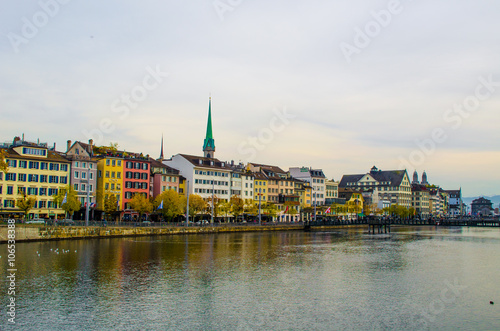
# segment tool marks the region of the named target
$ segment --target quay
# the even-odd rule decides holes
[[[35,224],[16,224],[16,242],[55,240],[123,237],[154,236],[188,234],[198,234],[240,232],[292,231],[322,231],[340,228],[368,228],[368,234],[391,233],[391,226],[419,226],[454,227],[500,227],[500,222],[498,218],[486,219],[440,219],[436,220],[402,219],[387,218],[387,219],[364,218],[356,220],[346,220],[326,219],[313,222],[285,223],[271,222],[260,225],[255,223],[220,223],[201,225],[191,225],[187,227],[179,225],[166,224],[150,225],[143,225],[139,223],[127,223],[118,225],[102,226],[86,226],[82,223],[76,223],[72,225],[63,225],[51,226]],[[8,242],[8,225],[0,225],[0,244]]]

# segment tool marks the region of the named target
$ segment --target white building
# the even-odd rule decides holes
[[[326,197],[326,177],[321,169],[315,169],[304,167],[293,167],[288,169],[291,177],[308,182],[313,187],[312,196],[312,205],[324,205]]]

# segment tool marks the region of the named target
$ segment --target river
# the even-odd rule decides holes
[[[500,230],[484,228],[401,227],[386,235],[369,235],[366,228],[341,229],[322,232],[260,232],[36,242],[16,244],[16,325],[7,322],[6,307],[9,299],[6,281],[2,282],[1,293],[2,313],[0,324],[2,330],[319,330],[456,330],[500,330]],[[0,269],[7,275],[7,246],[0,244]]]

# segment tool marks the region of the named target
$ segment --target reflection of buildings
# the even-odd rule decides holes
[[[473,216],[489,216],[493,214],[492,202],[490,200],[483,197],[480,197],[480,198],[473,200],[471,204],[471,212]]]

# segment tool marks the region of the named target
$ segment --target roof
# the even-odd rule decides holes
[[[196,156],[184,154],[177,154],[179,155],[188,161],[192,164],[197,167],[211,168],[215,169],[219,169],[227,171],[232,171],[231,167],[226,162],[222,162],[219,160],[215,158],[209,158],[200,156]]]
[[[390,182],[389,186],[399,186],[403,180],[406,170],[391,170],[383,171],[376,169],[378,170],[373,170],[366,174],[362,174],[344,175],[339,183],[339,187],[347,187],[347,183],[352,182],[358,182],[362,178],[367,175],[369,175],[379,182]]]
[[[287,172],[277,166],[261,164],[254,163],[250,163],[251,165],[255,167],[259,167],[266,170],[274,172],[274,173],[287,174]]]
[[[151,164],[151,169],[156,168],[162,168],[167,169],[169,173],[178,174],[180,173],[179,170],[178,170],[160,162],[152,158],[149,159],[149,160]]]
[[[0,149],[5,151],[6,153],[5,157],[7,158],[11,158],[31,160],[42,161],[47,160],[56,162],[71,163],[71,161],[67,159],[55,151],[44,148],[42,148],[47,150],[47,154],[46,158],[34,156],[27,155],[23,155],[18,153],[12,148],[1,148],[0,146]],[[16,146],[16,147],[20,147],[24,145],[18,145],[20,146]]]

